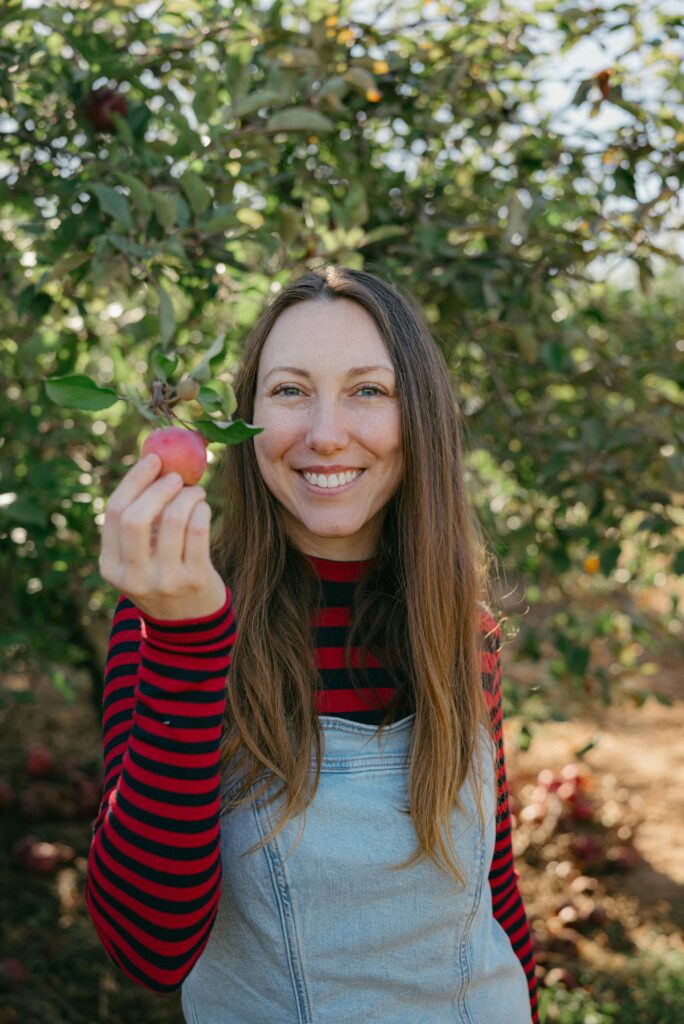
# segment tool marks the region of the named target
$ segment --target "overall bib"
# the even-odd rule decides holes
[[[466,812],[452,811],[452,836],[466,880],[464,889],[429,860],[396,872],[387,869],[404,861],[418,846],[407,804],[409,759],[415,713],[385,728],[378,744],[377,726],[321,715],[324,746],[318,790],[305,815],[291,820],[270,844],[243,858],[239,855],[265,836],[276,822],[282,798],[267,808],[263,799],[242,805],[221,817],[222,886],[217,916],[207,946],[182,985],[182,1006],[187,1024],[491,1024],[531,1024],[527,978],[505,932],[493,916],[488,878],[495,842],[495,798],[491,738],[482,727],[485,829],[481,829],[474,792],[468,780],[461,793]]]

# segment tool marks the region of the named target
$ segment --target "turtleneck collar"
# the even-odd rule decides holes
[[[341,561],[326,559],[311,555],[306,555],[321,579],[339,582],[356,582],[364,575],[366,571],[376,565],[378,561],[377,557],[361,560],[347,560]]]

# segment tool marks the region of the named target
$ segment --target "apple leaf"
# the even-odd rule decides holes
[[[110,407],[122,398],[112,389],[99,386],[86,375],[71,375],[62,377],[44,379],[44,384],[47,395],[54,402],[63,407],[91,411],[97,411]]]
[[[220,395],[210,387],[204,386],[200,386],[200,390],[197,399],[203,410],[208,413],[223,409],[223,401]]]
[[[190,376],[201,384],[207,384],[212,377],[212,370],[219,365],[223,363],[225,354],[225,333],[221,333],[217,339],[212,344],[198,365],[192,371]]]
[[[96,195],[102,212],[107,214],[120,224],[125,231],[129,231],[133,229],[129,205],[126,197],[112,188],[103,184],[95,183],[90,186],[91,191]]]
[[[217,442],[225,444],[237,444],[263,431],[264,428],[248,424],[241,420],[227,421],[199,420],[194,422],[194,426],[211,442]]]
[[[158,190],[151,192],[151,200],[154,208],[155,214],[162,227],[167,231],[171,230],[175,226],[177,213],[177,209],[173,194],[169,191]]]
[[[176,323],[175,315],[170,296],[160,284],[158,286],[159,308],[159,317],[160,333],[162,345],[166,345],[171,339],[175,333]]]
[[[197,225],[206,235],[214,234],[225,231],[228,227],[234,226],[236,219],[236,207],[234,203],[228,203],[216,208],[209,216]]]
[[[265,126],[265,131],[278,131],[299,130],[311,132],[325,132],[333,130],[335,126],[331,120],[315,109],[303,106],[295,106],[274,113],[268,120]]]
[[[180,178],[180,183],[191,206],[195,215],[200,215],[206,211],[211,205],[212,201],[212,195],[199,174],[190,170],[186,170]]]
[[[168,382],[172,377],[178,365],[178,357],[175,353],[167,354],[158,349],[153,352],[151,361],[153,371],[155,378]]]
[[[142,181],[129,173],[121,172],[117,172],[117,176],[123,185],[129,189],[131,196],[135,205],[138,209],[145,217],[149,217],[153,209],[149,191]]]

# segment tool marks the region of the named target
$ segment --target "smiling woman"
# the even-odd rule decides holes
[[[487,555],[468,496],[462,455],[462,421],[444,360],[414,302],[371,273],[328,266],[306,274],[278,293],[253,326],[235,383],[236,416],[264,428],[251,442],[227,448],[218,469],[224,515],[212,547],[212,562],[226,588],[224,606],[211,615],[180,621],[157,621],[122,597],[115,615],[105,689],[105,795],[93,832],[86,897],[95,926],[112,958],[131,978],[159,992],[181,987],[186,1020],[203,1024],[282,1022],[421,1024],[529,1024],[538,1021],[534,955],[514,864],[502,735],[501,632],[488,607]]]

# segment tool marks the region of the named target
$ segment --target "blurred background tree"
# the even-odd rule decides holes
[[[562,693],[605,704],[621,693],[643,701],[635,649],[657,658],[663,640],[678,636],[676,594],[659,614],[639,608],[639,591],[682,571],[682,375],[684,342],[680,192],[684,171],[682,20],[663,5],[623,2],[606,9],[579,1],[387,3],[362,17],[350,3],[171,0],[166,2],[5,0],[0,19],[0,367],[6,382],[0,417],[0,566],[7,596],[0,652],[3,669],[39,664],[67,689],[64,664],[88,668],[99,708],[104,638],[116,596],[98,575],[99,533],[107,497],[137,455],[147,424],[124,403],[95,414],[65,410],[48,401],[44,378],[84,372],[104,386],[148,391],[156,348],[192,367],[221,332],[228,338],[227,384],[239,360],[241,342],[265,300],[294,274],[329,261],[368,269],[411,291],[422,304],[450,367],[470,429],[470,487],[500,572],[499,606],[517,626],[524,655],[540,659],[542,643],[552,644],[548,678],[531,692],[507,687],[507,701],[529,720],[563,716]],[[578,84],[569,106],[587,119],[583,131],[560,131],[541,103],[542,63],[567,53],[588,33],[627,27],[633,41],[612,65]],[[591,120],[610,106],[622,115],[611,130],[591,131]],[[610,668],[592,660],[596,638],[612,652]],[[605,271],[616,264],[634,271],[615,283]]]

